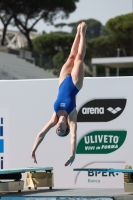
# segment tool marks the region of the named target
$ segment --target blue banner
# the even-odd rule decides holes
[[[3,136],[3,126],[0,126],[0,136]]]
[[[2,139],[0,139],[0,153],[3,153],[4,151],[4,140]]]

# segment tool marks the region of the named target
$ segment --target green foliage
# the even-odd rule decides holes
[[[39,53],[38,54],[43,54],[43,67],[46,69],[54,69],[54,74],[59,74],[59,72],[62,66],[66,60],[70,52],[71,46],[74,40],[74,37],[76,37],[72,34],[65,34],[55,33],[51,33],[49,34],[44,34],[34,39],[33,42],[34,51]],[[46,64],[47,62],[47,66]]]
[[[110,33],[114,39],[117,45],[117,48],[120,48],[123,56],[129,56],[133,55],[132,44],[132,36],[133,24],[132,20],[133,18],[133,14],[131,13],[128,14],[119,16],[118,16],[114,18],[109,20],[106,24],[106,28]]]
[[[95,39],[93,39],[88,42],[89,52],[92,58],[93,57],[112,57],[116,56],[117,51],[117,47],[118,47],[115,40],[112,36],[108,35],[110,36],[101,36]]]
[[[99,37],[91,40],[88,42],[89,54],[91,58],[94,57],[117,57],[117,51],[118,47],[121,51],[120,52],[120,56],[129,56],[133,55],[132,42],[132,35],[133,25],[132,20],[133,14],[131,13],[129,14],[123,15],[115,17],[116,18],[111,19],[107,22],[105,28],[104,26],[102,31],[101,29],[101,34],[104,35],[105,30],[106,32],[110,34],[108,35],[102,36]],[[132,71],[128,69],[121,69],[119,74],[123,74],[127,75],[128,73]],[[103,70],[102,66],[97,68],[101,68],[101,70],[99,69],[98,73],[103,74]],[[111,73],[115,74],[114,71],[114,69],[110,69]]]
[[[53,31],[55,32],[51,32],[51,33],[64,34],[70,34],[68,32],[60,31]]]
[[[65,57],[65,56],[63,51],[58,52],[54,57],[53,55],[53,62],[54,66],[58,68],[59,70],[61,68],[64,63]]]
[[[125,15],[119,16],[109,20],[106,24],[105,28],[110,34],[106,36],[101,36],[97,38],[93,39],[88,42],[89,50],[90,53],[92,57],[116,57],[117,55],[117,48],[120,48],[121,50],[121,56],[131,56],[131,52],[132,36],[132,14],[127,14],[129,15]]]
[[[49,33],[51,34],[44,34],[36,38],[32,41],[33,43],[34,51],[39,53],[43,55],[43,59],[46,58],[48,63],[48,59],[51,60],[52,64],[52,67],[47,67],[50,68],[56,68],[59,70],[60,70],[62,66],[67,59],[70,53],[71,47],[73,43],[75,36],[75,35],[68,33],[70,34],[53,33]],[[86,49],[86,53],[85,60],[87,64],[89,60],[88,51],[89,53],[88,45]],[[44,67],[46,68],[46,66],[44,63]]]
[[[55,33],[52,33],[48,34],[44,34],[38,37],[33,40],[34,51],[36,51],[46,56],[51,58],[57,54],[58,53],[63,51],[64,53],[64,58],[68,58],[67,57],[69,54],[69,50],[70,52],[71,45],[74,39],[74,35],[72,34],[63,34]]]
[[[109,35],[109,32],[108,32],[106,27],[104,26],[102,26],[100,31],[100,35],[103,36]]]
[[[96,20],[84,20],[86,21],[88,25],[86,53],[85,59],[85,63],[89,66],[91,62],[91,58],[98,57],[116,57],[117,55],[117,49],[119,48],[121,49],[120,54],[120,56],[131,56],[132,42],[132,31],[131,14],[127,14],[129,15],[125,15],[119,16],[113,19],[110,19],[106,24],[106,26],[102,26],[101,23]],[[43,55],[43,61],[44,59],[43,65],[45,69],[49,69],[53,71],[54,74],[59,75],[60,70],[62,66],[66,60],[70,52],[71,47],[74,40],[75,34],[70,34],[63,32],[56,32],[48,34],[44,34],[40,36],[33,40],[33,42],[34,50]],[[69,24],[69,26],[73,27],[73,33],[75,33],[77,29],[77,25],[80,23],[78,22],[74,23]],[[98,68],[98,74],[104,76],[105,72],[105,68],[101,66],[101,67]],[[129,74],[129,71],[120,70],[120,74],[121,73]],[[111,73],[115,74],[115,69],[110,69]],[[92,38],[91,31],[95,29],[93,36]]]
[[[133,14],[131,13],[129,14],[123,15],[115,17],[116,18],[111,19],[106,23],[106,27],[109,32],[114,35],[116,35],[116,34],[120,37],[127,38],[131,38],[132,34],[133,20]]]

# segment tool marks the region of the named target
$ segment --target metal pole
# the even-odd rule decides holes
[[[39,54],[40,60],[39,64],[40,62],[39,66],[40,65],[41,68],[42,66],[42,54]]]
[[[109,67],[106,67],[105,70],[105,74],[106,76],[110,76],[110,71]]]
[[[119,68],[117,66],[117,72],[116,73],[118,77],[119,75]]]
[[[120,57],[120,50],[122,49],[118,48],[117,49],[117,57]],[[117,67],[116,75],[119,76],[119,68]]]
[[[117,57],[120,57],[120,50],[122,49],[118,48],[117,49]]]
[[[92,73],[93,77],[96,77],[97,74],[96,69],[96,65],[93,64],[92,67]]]

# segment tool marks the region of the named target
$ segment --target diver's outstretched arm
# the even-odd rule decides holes
[[[35,163],[37,163],[36,156],[35,157],[35,152],[38,147],[44,138],[47,132],[54,126],[55,126],[58,120],[57,121],[56,113],[53,113],[52,118],[50,120],[43,128],[38,134],[35,140],[32,150],[31,154],[31,158],[33,158]]]
[[[71,147],[70,152],[70,157],[65,164],[65,166],[71,165],[73,162],[75,158],[76,149],[76,145],[77,133],[76,134],[77,130],[77,124],[76,120],[72,121],[71,121],[69,125],[70,127],[70,149]]]

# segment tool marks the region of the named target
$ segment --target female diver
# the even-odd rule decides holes
[[[60,73],[59,80],[59,90],[57,98],[54,104],[54,112],[50,120],[44,127],[37,136],[31,153],[31,157],[33,158],[35,163],[37,163],[35,152],[37,148],[44,138],[46,134],[52,127],[56,125],[56,131],[57,135],[62,136],[62,137],[68,135],[68,134],[70,130],[70,140],[71,152],[70,157],[65,164],[65,166],[71,165],[73,162],[75,158],[76,144],[76,137],[77,125],[76,118],[77,120],[76,101],[76,96],[80,89],[82,88],[84,75],[83,62],[86,50],[85,37],[87,26],[85,22],[83,22],[79,24],[77,28],[77,32],[72,46],[70,54],[66,62],[63,66]]]

